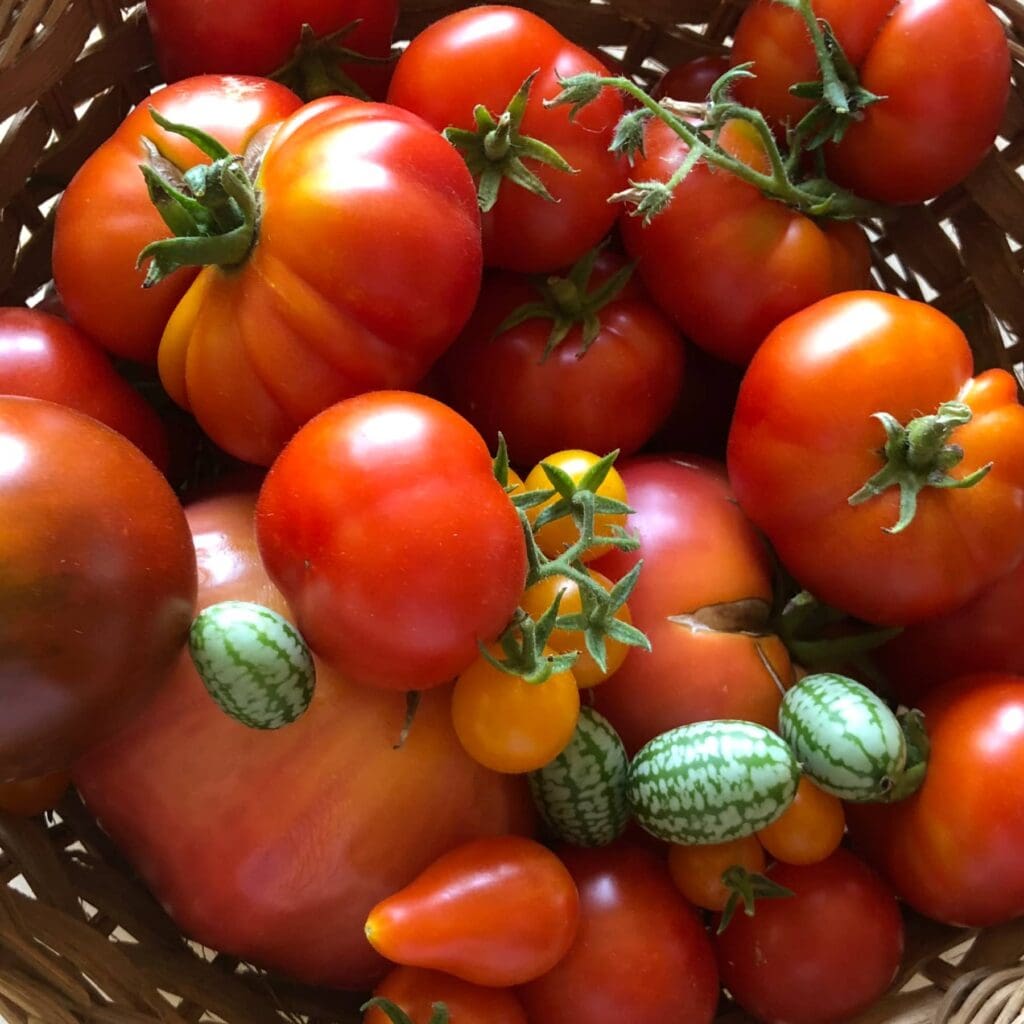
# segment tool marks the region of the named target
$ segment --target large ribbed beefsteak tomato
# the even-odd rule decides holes
[[[363,934],[364,917],[377,902],[402,887],[443,852],[476,836],[524,830],[531,823],[522,782],[486,771],[465,756],[450,725],[449,688],[426,692],[406,743],[395,750],[405,716],[405,695],[349,685],[320,664],[316,691],[309,710],[296,723],[272,734],[249,729],[224,715],[206,694],[186,655],[173,678],[139,720],[77,765],[74,779],[85,800],[184,931],[200,941],[311,983],[364,988],[384,973],[385,963],[370,947]],[[232,494],[212,498],[189,509],[200,569],[200,607],[228,599],[253,600],[286,613],[286,606],[260,566],[253,528],[254,495]]]

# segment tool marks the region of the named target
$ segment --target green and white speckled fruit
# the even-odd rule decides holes
[[[855,802],[870,802],[884,799],[903,775],[907,757],[905,736],[896,716],[876,694],[858,682],[838,674],[818,674],[806,677],[786,693],[779,712],[780,731],[806,772],[820,788],[842,799]]]
[[[310,651],[299,632],[279,614],[258,604],[238,601],[225,601],[206,608],[194,619],[189,638],[189,650],[198,673],[211,696],[229,716],[252,728],[276,729],[295,721],[309,706],[315,682],[315,667]]]
[[[751,835],[775,821],[794,800],[801,771],[788,745],[777,734],[758,724],[732,720],[702,722],[680,727],[654,738],[636,754],[631,766],[628,793],[638,824],[657,838],[683,845],[716,844]]]
[[[583,706],[572,740],[559,756],[543,768],[529,774],[529,786],[539,813],[554,833],[565,842],[582,847],[597,847],[609,844],[623,833],[630,816],[627,792],[629,762],[623,743],[609,722],[593,708]]]

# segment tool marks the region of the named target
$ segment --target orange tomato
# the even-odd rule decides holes
[[[430,1024],[434,1019],[432,1006],[436,1003],[443,1003],[448,1011],[450,1024],[528,1024],[524,1011],[513,991],[478,986],[441,972],[412,967],[400,966],[392,970],[374,991],[374,996],[388,1000],[404,1012],[412,1024]],[[362,1024],[392,1024],[392,1020],[379,1007],[371,1007],[365,1014]]]
[[[828,858],[839,846],[845,832],[845,816],[841,801],[817,787],[806,775],[800,781],[795,799],[780,818],[757,834],[763,848],[776,859],[785,863],[797,865],[815,864]]]
[[[739,866],[751,874],[760,874],[765,868],[766,860],[763,848],[754,835],[720,844],[696,846],[672,845],[669,852],[668,865],[672,879],[678,890],[694,905],[712,911],[722,911],[734,893],[723,884],[722,876],[730,867]]]

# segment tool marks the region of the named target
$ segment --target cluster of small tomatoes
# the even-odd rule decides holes
[[[0,310],[0,506],[11,533],[0,589],[0,807],[27,815],[54,806],[72,777],[79,793],[188,936],[310,983],[374,991],[365,1024],[553,1024],[616,1021],[710,1022],[723,996],[769,1024],[831,1024],[857,1014],[887,991],[904,955],[900,901],[941,922],[984,927],[1024,913],[1024,670],[1016,626],[1024,593],[1024,413],[1009,373],[978,373],[961,329],[934,308],[872,290],[870,240],[857,219],[932,198],[963,180],[993,145],[1009,92],[1009,49],[999,18],[980,0],[753,0],[736,28],[731,54],[672,68],[651,96],[527,9],[473,6],[433,21],[390,63],[396,0],[265,0],[218,9],[200,0],[148,0],[150,23],[166,85],[138,105],[74,176],[57,207],[52,260],[60,317],[36,309]],[[630,760],[698,722],[780,729],[780,707],[808,670],[841,672],[924,714],[924,783],[903,801],[846,799],[807,770],[770,812],[726,841],[656,842],[657,793],[636,825]],[[760,771],[759,750],[685,739],[652,768],[706,798],[724,835],[763,796],[728,761]],[[116,372],[108,354],[163,399],[161,416]],[[840,740],[879,726],[830,706]],[[185,509],[179,499],[209,459],[216,470]]]

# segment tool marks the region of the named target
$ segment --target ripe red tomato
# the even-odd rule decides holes
[[[1011,920],[1024,912],[1024,678],[1000,673],[985,673],[952,680],[921,702],[932,750],[924,783],[917,793],[896,805],[848,805],[847,814],[854,843],[891,882],[899,896],[922,914],[945,923],[983,927]]]
[[[474,108],[481,103],[497,120],[530,74],[539,72],[532,83],[521,126],[521,134],[553,147],[578,173],[570,173],[541,163],[526,152],[523,165],[538,176],[555,203],[505,178],[499,188],[496,205],[482,217],[486,265],[532,273],[566,269],[602,240],[615,223],[616,209],[606,200],[626,184],[627,163],[608,151],[613,132],[624,108],[618,92],[608,89],[571,122],[566,107],[547,109],[542,103],[561,91],[556,79],[586,72],[605,74],[604,66],[591,54],[571,42],[541,18],[525,10],[506,6],[480,6],[458,11],[431,24],[414,39],[397,63],[387,100],[416,113],[440,131],[452,126],[466,130],[475,129]],[[499,166],[504,158],[496,152],[493,163],[481,154],[480,162]]]
[[[644,566],[629,602],[633,624],[648,635],[653,651],[633,650],[617,674],[595,690],[595,707],[611,721],[631,753],[655,736],[679,725],[717,718],[739,718],[775,727],[781,698],[780,688],[765,665],[765,659],[786,686],[792,683],[792,670],[785,648],[774,634],[762,634],[772,596],[772,569],[763,543],[736,505],[721,467],[711,462],[664,456],[646,457],[623,463],[622,476],[635,514],[629,517],[629,530],[640,537],[639,551],[608,554],[593,566],[613,580],[621,579],[642,558]]]
[[[869,867],[848,851],[840,850],[821,863],[805,866],[777,864],[767,870],[768,878],[793,892],[791,897],[758,901],[754,915],[737,914],[715,942],[722,982],[739,1005],[765,1024],[836,1024],[867,1008],[886,991],[897,973],[903,953],[904,925],[893,893]]]
[[[685,349],[674,327],[631,280],[614,300],[596,312],[601,328],[587,347],[584,342],[588,296],[626,266],[626,260],[615,253],[601,253],[588,284],[581,288],[567,277],[539,286],[525,276],[502,272],[486,279],[475,314],[440,366],[447,399],[489,439],[503,433],[516,464],[531,465],[552,451],[573,448],[630,454],[647,442],[668,415],[682,384]],[[498,333],[498,327],[519,307],[540,302],[549,303],[553,315],[574,324],[553,352],[544,354],[556,321],[535,317]]]
[[[308,104],[276,130],[253,184],[261,197],[255,243],[240,266],[206,266],[174,311],[160,344],[159,361],[162,382],[176,402],[191,410],[207,434],[224,450],[246,461],[269,464],[300,425],[335,402],[369,390],[413,386],[458,334],[473,310],[482,271],[479,217],[471,175],[453,148],[418,118],[393,107],[334,96]]]
[[[533,840],[513,835],[478,839],[446,852],[403,889],[380,902],[369,914],[364,931],[376,950],[395,962],[443,971],[476,984],[501,988],[527,983],[547,972],[565,956],[576,935],[579,916],[579,899],[575,883],[563,863],[549,850]]]
[[[876,291],[833,296],[795,315],[773,332],[753,361],[742,384],[729,441],[728,470],[741,507],[766,534],[791,574],[819,599],[872,623],[905,625],[947,612],[967,601],[1016,564],[1024,553],[1024,410],[1017,402],[1017,385],[1011,374],[995,369],[972,378],[972,354],[961,329],[933,307]],[[925,486],[918,496],[916,516],[901,533],[886,532],[901,520],[900,487],[893,486],[855,505],[848,500],[886,465],[887,432],[874,414],[887,413],[904,425],[953,401],[971,420],[939,437],[934,421],[917,420],[915,449],[907,455],[901,440],[889,464],[917,458],[918,468],[906,461],[906,476],[923,482],[940,464],[962,479],[992,461],[992,471],[973,488],[957,489]],[[956,456],[956,449],[930,450],[945,444],[960,447],[964,460],[957,465],[942,461]]]
[[[868,107],[848,129],[841,143],[825,150],[829,176],[860,195],[887,203],[915,203],[930,199],[961,181],[978,163],[995,139],[1009,95],[1010,55],[1005,33],[999,19],[983,0],[814,0],[813,11],[828,22],[853,65],[858,69],[861,86],[885,99]],[[812,104],[789,93],[790,85],[821,78],[807,29],[797,12],[768,0],[754,0],[736,29],[732,60],[735,65],[753,60],[756,78],[739,81],[735,90],[738,100],[761,109],[775,124],[796,124]]]
[[[149,115],[151,106],[173,122],[191,124],[217,136],[232,152],[241,152],[263,127],[278,121],[302,105],[300,99],[283,86],[258,78],[207,76],[190,79],[157,91],[129,115],[110,139],[86,160],[67,187],[57,208],[53,252],[53,278],[71,320],[99,344],[115,354],[142,362],[154,362],[160,337],[170,315],[196,273],[188,268],[148,289],[142,289],[145,272],[135,266],[145,244],[171,235],[150,199],[139,165],[146,160],[145,139],[153,140],[162,156],[183,169],[208,161],[193,144],[160,128]]]
[[[288,62],[299,43],[303,25],[308,24],[319,38],[353,25],[338,45],[366,57],[387,58],[398,13],[398,0],[248,0],[245,4],[212,5],[204,0],[146,0],[147,14],[159,66],[167,82],[208,73],[270,76]],[[320,68],[310,67],[312,91],[321,96],[317,84],[335,93],[349,90],[330,86],[345,84],[341,76],[349,76],[354,84],[379,99],[386,88],[388,69],[380,64],[341,61],[339,67],[325,66],[321,57]],[[308,91],[301,90],[308,100],[314,98]]]
[[[53,808],[70,787],[70,775],[68,771],[62,770],[44,775],[12,782],[0,783],[0,811],[23,817],[33,817]]]
[[[729,57],[708,55],[699,57],[672,67],[660,78],[651,93],[654,98],[660,99],[665,97],[681,101],[701,102],[707,99],[711,87],[730,67]]]
[[[885,674],[888,691],[909,706],[943,683],[962,675],[995,671],[1024,676],[1024,646],[1021,642],[1022,609],[1024,605],[1024,564],[1023,560],[1013,570],[997,579],[972,600],[945,615],[930,619],[905,629],[876,653],[875,657]]]
[[[303,427],[272,467],[261,490],[256,519],[261,553],[270,575],[281,588],[310,647],[351,682],[401,690],[423,689],[450,681],[478,657],[478,643],[494,640],[510,621],[526,583],[526,550],[519,518],[493,473],[490,455],[483,440],[462,417],[429,397],[403,392],[374,392],[337,404]]]
[[[599,849],[566,849],[561,854],[579,890],[580,918],[578,935],[570,951],[553,970],[519,991],[529,1019],[544,1024],[620,1024],[624,1022],[657,1021],[661,1024],[710,1024],[718,1002],[718,981],[711,944],[695,911],[675,890],[663,861],[648,850],[621,843]]]
[[[450,1024],[528,1024],[525,1013],[513,992],[474,985],[441,972],[401,966],[391,970],[374,991],[374,996],[390,1000],[407,1014],[413,1024],[431,1024],[433,1003],[442,1002],[448,1010]],[[363,1017],[363,1024],[391,1024],[390,1020],[381,1009],[371,1008]]]
[[[786,317],[831,294],[869,285],[870,253],[864,232],[852,222],[815,221],[763,195],[753,186],[728,173],[699,164],[677,188],[669,206],[646,226],[641,219],[624,212],[619,222],[627,250],[639,263],[638,272],[654,299],[689,339],[718,357],[740,364],[747,363],[769,332]],[[630,179],[667,181],[688,155],[686,144],[664,123],[655,119],[647,126],[644,153],[631,169]],[[758,170],[768,171],[767,157],[752,125],[731,120],[721,132],[720,143],[726,151]]]
[[[153,464],[125,438],[82,413],[37,399],[0,396],[0,519],[5,523],[4,568],[0,585],[0,648],[4,653],[0,675],[0,781],[28,778],[67,768],[76,756],[107,737],[142,706],[169,674],[187,638],[196,586],[195,562],[184,516],[174,492]]]
[[[168,440],[164,426],[154,411],[126,381],[118,375],[101,349],[71,325],[51,314],[20,308],[0,308],[0,393],[39,398],[76,409],[104,423],[133,442],[159,469],[166,471],[169,458]]]
[[[405,885],[447,849],[481,835],[529,831],[533,820],[523,782],[482,770],[463,753],[450,725],[449,690],[426,692],[402,749],[395,749],[407,711],[403,695],[354,685],[319,662],[312,705],[296,723],[272,733],[251,730],[226,716],[211,700],[186,654],[149,707],[115,738],[77,763],[73,778],[88,805],[187,935],[210,946],[316,984],[365,989],[383,974],[386,965],[367,943],[362,929],[368,911],[381,899]],[[187,510],[200,566],[200,608],[225,600],[252,600],[287,615],[287,607],[260,564],[253,527],[255,494],[235,493],[211,498]]]

